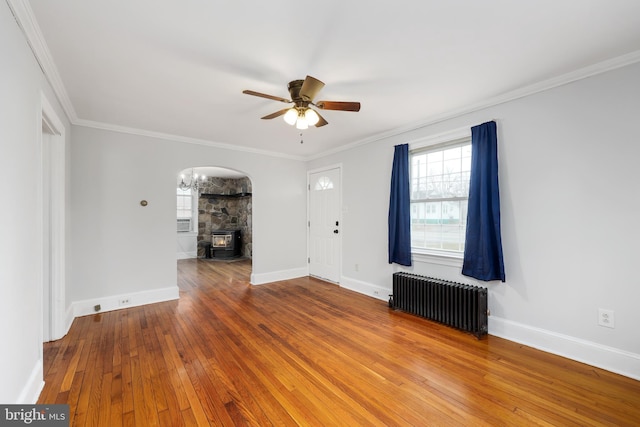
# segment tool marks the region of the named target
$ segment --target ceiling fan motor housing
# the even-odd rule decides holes
[[[288,90],[290,94],[292,101],[296,102],[301,101],[303,100],[299,93],[301,88],[304,81],[305,80],[292,80],[288,85]]]

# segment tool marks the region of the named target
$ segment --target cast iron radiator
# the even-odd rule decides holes
[[[473,286],[401,272],[393,273],[393,293],[390,297],[389,304],[391,308],[399,310],[445,324],[473,334],[479,339],[488,333],[487,289],[481,287]]]

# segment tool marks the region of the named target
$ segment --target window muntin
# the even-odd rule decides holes
[[[461,254],[464,250],[471,158],[471,144],[469,138],[447,144],[411,151],[410,179],[411,191],[411,232],[412,248],[419,250],[430,250]]]
[[[314,190],[319,191],[325,190],[332,189],[334,188],[334,184],[330,178],[326,176],[321,176],[317,181],[315,185]]]
[[[177,188],[177,208],[178,230],[183,231],[185,226],[184,225],[185,220],[189,220],[189,231],[191,231],[191,224],[193,216],[193,197],[191,188],[184,190]],[[179,224],[182,222],[184,224]]]

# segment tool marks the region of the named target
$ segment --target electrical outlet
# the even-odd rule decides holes
[[[614,311],[612,310],[608,310],[600,308],[598,311],[598,324],[605,327],[614,328],[615,326]]]
[[[121,298],[119,301],[119,306],[123,306],[128,305],[130,304],[130,300],[127,296],[127,298]]]

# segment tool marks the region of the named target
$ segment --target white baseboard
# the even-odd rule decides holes
[[[371,297],[385,301],[389,301],[389,294],[393,293],[389,289],[375,285],[362,281],[344,276],[341,276],[340,286]]]
[[[43,369],[43,360],[39,359],[33,369],[25,386],[14,404],[36,404],[42,390],[45,384],[43,378],[44,378]],[[9,401],[4,403],[10,403]]]
[[[96,313],[95,306],[100,304],[101,308],[98,312],[103,312],[129,308],[142,305],[174,300],[179,298],[179,289],[176,285],[171,287],[163,288],[146,291],[130,293],[79,301],[72,303],[71,311],[74,317],[84,316]],[[126,298],[129,302],[121,306],[120,301]]]
[[[302,268],[292,269],[288,270],[284,270],[266,273],[262,273],[256,274],[252,272],[250,282],[253,285],[259,285],[273,282],[278,281],[287,280],[300,277],[308,276],[309,272],[307,266]]]
[[[611,347],[546,330],[515,322],[494,316],[489,316],[489,334],[535,348],[543,351],[561,356],[596,367],[635,379],[640,381],[640,355]]]
[[[74,307],[73,302],[68,308],[66,312],[65,324],[65,328],[64,335],[66,335],[69,331],[75,318],[74,313]]]
[[[178,260],[183,259],[188,259],[197,258],[197,251],[193,251],[189,252],[177,252],[177,258]]]
[[[538,349],[625,376],[633,379],[640,380],[640,355],[611,347],[519,323],[494,316],[489,316],[488,320],[489,326],[489,334]],[[389,289],[343,276],[340,285],[348,289],[382,300],[388,300],[388,294],[393,293]]]

